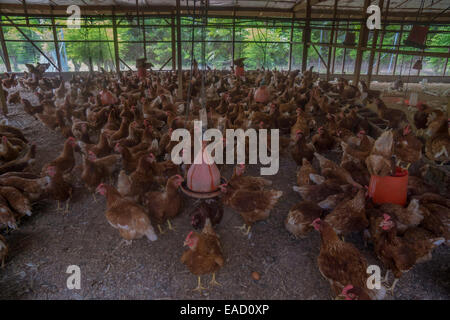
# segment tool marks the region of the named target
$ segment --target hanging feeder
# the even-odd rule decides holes
[[[372,199],[375,204],[390,203],[397,204],[402,206],[406,204],[407,195],[408,177],[408,171],[398,167],[397,166],[395,176],[371,176],[369,188],[369,195]]]
[[[245,63],[243,63],[246,58],[240,58],[233,61],[233,62],[235,70],[235,75],[238,77],[244,76],[245,75],[244,64]]]
[[[202,152],[199,152],[196,156],[194,162],[188,170],[186,179],[181,186],[182,191],[187,195],[194,198],[205,199],[216,197],[221,193],[219,186],[227,181],[223,178],[221,178],[219,170],[209,154],[205,150],[206,142],[203,142]]]
[[[414,63],[414,64],[412,68],[416,70],[422,70],[422,60],[420,59],[418,60]]]
[[[147,73],[147,69],[148,69],[154,66],[150,63],[146,61],[148,60],[145,58],[141,58],[136,60],[136,66],[138,73],[138,77],[141,78],[145,78]]]
[[[404,41],[404,45],[417,48],[424,49],[426,48],[425,42],[426,42],[428,32],[429,28],[428,26],[414,25],[413,26],[409,34],[407,39]]]
[[[351,32],[347,32],[345,36],[345,38],[343,44],[349,46],[355,46],[356,38],[356,37],[355,33]]]

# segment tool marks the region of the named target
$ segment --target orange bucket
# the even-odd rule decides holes
[[[394,176],[371,176],[369,188],[369,195],[375,204],[390,203],[397,204],[403,206],[406,204],[407,195],[408,177],[408,171],[397,167],[396,172]]]

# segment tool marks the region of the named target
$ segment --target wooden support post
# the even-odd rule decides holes
[[[62,69],[61,58],[59,45],[56,28],[55,24],[55,20],[53,14],[53,7],[52,9],[52,15],[51,19],[53,36],[55,50],[59,72],[60,77],[62,77],[62,73],[61,75]]]
[[[445,77],[446,72],[449,59],[449,57],[447,57],[445,61],[445,66],[444,64],[443,72],[442,76]],[[449,55],[450,53],[450,47],[449,49]],[[450,113],[450,110],[449,111]]]
[[[303,42],[302,63],[302,72],[306,71],[308,58],[308,47],[309,47],[308,43],[310,43],[311,35],[310,23],[311,15],[311,7],[310,0],[306,0],[306,12],[305,25],[303,35]]]
[[[373,33],[372,43],[372,47],[370,53],[368,67],[367,85],[370,89],[371,80],[373,71],[373,66],[374,62],[375,52],[374,50],[376,49],[378,38],[379,33],[377,29],[375,29]],[[380,0],[379,5],[382,11],[382,9],[384,4],[384,0]]]
[[[361,23],[359,37],[357,52],[356,61],[355,59],[354,78],[353,85],[357,86],[359,82],[360,76],[363,57],[363,53],[364,53],[362,48],[366,46],[368,35],[368,30],[366,25],[367,15],[366,10],[370,3],[370,0],[365,0],[364,3],[362,15],[363,19]]]
[[[142,25],[143,41],[144,58],[147,59],[146,44],[146,36],[145,21],[145,17],[146,16],[142,15]]]
[[[335,29],[336,18],[337,14],[337,10],[338,0],[335,0],[334,3],[333,12],[333,16],[332,27],[330,37],[330,44],[334,43],[333,42]],[[332,51],[332,47],[331,45],[328,49],[328,63],[326,64],[327,68],[326,80],[329,81],[330,77],[330,70]]]
[[[234,68],[235,52],[235,15],[236,13],[234,9],[233,11],[233,15],[232,32],[232,63],[231,63]]]
[[[23,5],[23,9],[25,16],[26,20],[26,24],[28,28],[29,26],[29,21],[28,10],[26,2],[26,0],[22,0]]]
[[[293,42],[294,27],[295,17],[295,13],[292,13],[291,29],[290,34],[289,51],[289,61],[288,70],[290,73],[292,65],[292,60]]]
[[[341,74],[344,74],[345,72],[345,65],[346,59],[347,47],[345,47],[344,50],[343,56],[343,60]],[[347,31],[349,28],[349,20],[347,20]]]
[[[2,55],[6,68],[7,72],[10,73],[12,72],[11,66],[8,53],[7,47],[5,42],[3,30],[1,25],[0,27],[0,40],[2,49],[3,57]],[[0,23],[1,21],[1,16],[0,18]]]
[[[181,15],[180,0],[176,0],[176,4],[177,16],[176,15],[177,23],[177,53],[178,75],[178,85],[177,98],[181,101],[183,97],[182,64],[182,58],[181,54],[182,50],[181,45],[182,45],[181,40]]]
[[[387,3],[385,12],[384,17],[382,21],[382,32],[381,32],[379,48],[380,49],[382,48],[383,44],[384,37],[387,24],[387,19],[389,11],[390,4],[390,0],[387,0]],[[380,64],[381,56],[381,52],[378,53],[378,54],[376,66],[376,75],[380,74],[379,73]]]
[[[337,47],[333,46],[332,61],[332,69],[331,73],[334,74],[335,72],[335,64],[336,52],[336,48]],[[335,34],[334,39],[332,44],[336,44],[338,36],[339,31],[337,30],[335,30]],[[339,29],[339,21],[337,21],[337,29]]]
[[[3,113],[5,117],[6,115],[7,117],[8,111],[7,103],[6,98],[3,89],[2,83],[0,81],[0,105]]]
[[[119,74],[120,74],[120,61],[119,56],[118,39],[116,21],[115,8],[113,7],[112,17],[113,33],[114,49],[115,57],[115,61],[116,73]]]
[[[172,70],[175,71],[176,69],[176,41],[175,22],[175,17],[173,12],[172,11],[171,24],[171,44],[172,62]]]
[[[392,75],[395,75],[398,59],[398,52],[400,48],[403,32],[404,25],[402,21],[400,28],[399,37],[396,46],[396,50],[397,52],[395,56],[393,71]]]

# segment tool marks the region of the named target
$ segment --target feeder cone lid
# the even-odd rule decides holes
[[[191,191],[204,193],[209,192],[217,191],[221,182],[220,173],[212,158],[205,150],[204,146],[203,144],[202,152],[200,152],[195,156],[194,163],[190,167],[187,174],[187,186]]]

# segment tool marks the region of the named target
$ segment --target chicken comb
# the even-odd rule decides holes
[[[303,130],[298,130],[297,129],[296,134],[303,133]]]
[[[386,213],[383,213],[383,217],[385,221],[389,221],[391,218],[391,216]]]
[[[348,285],[347,286],[343,288],[342,293],[342,294],[346,295],[348,292],[349,291],[353,289],[354,288],[353,285],[350,284]]]
[[[407,135],[411,132],[409,123],[408,125],[405,126],[403,130],[403,135]]]
[[[193,235],[193,231],[191,231],[187,236],[185,240],[186,241],[188,241],[191,237]]]
[[[365,130],[361,130],[360,129],[359,134],[365,135],[366,134]]]
[[[8,140],[6,136],[3,136],[2,139],[3,142],[7,142]]]

